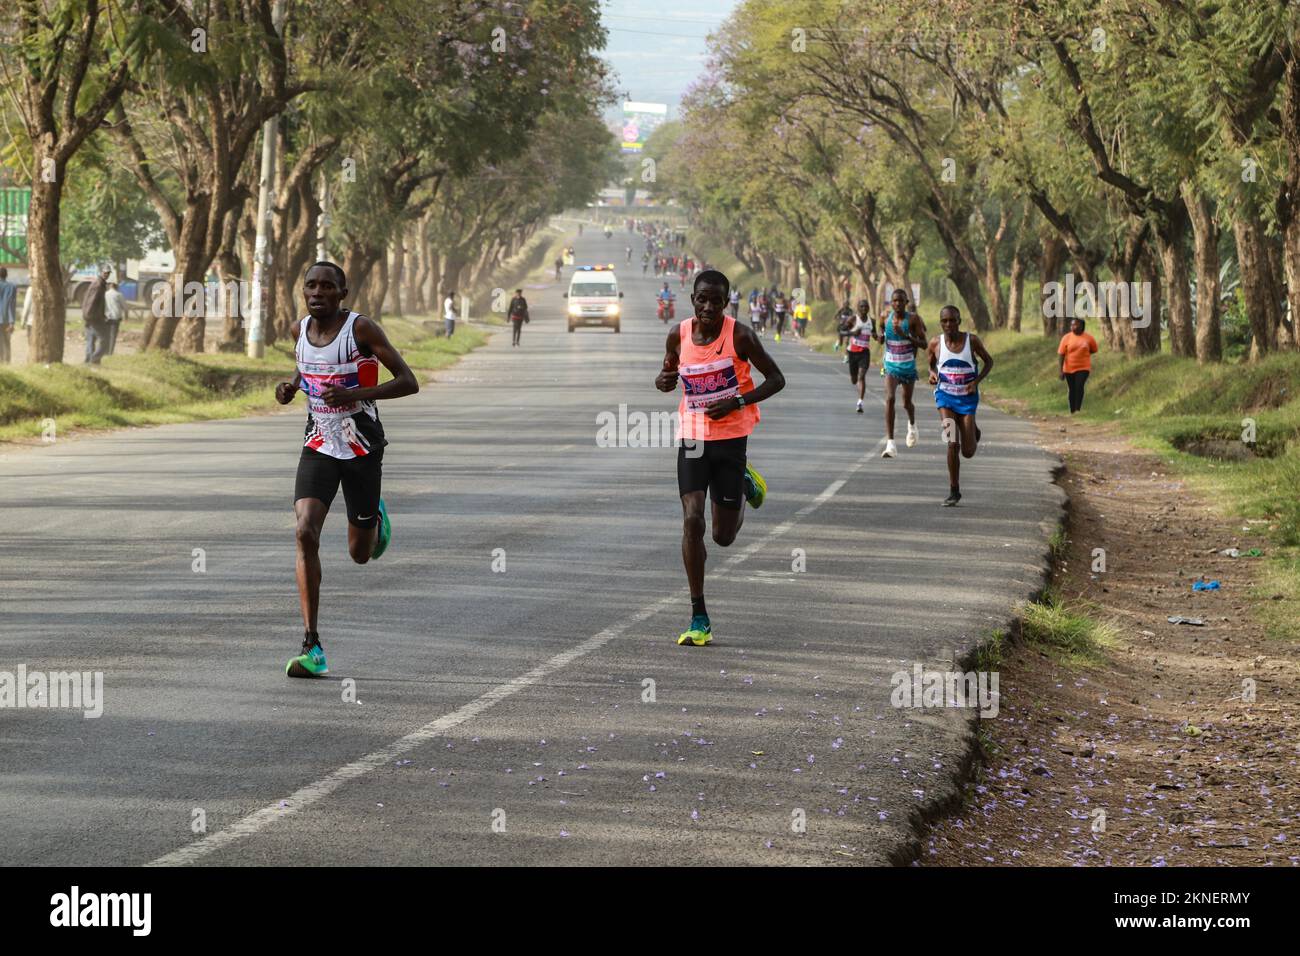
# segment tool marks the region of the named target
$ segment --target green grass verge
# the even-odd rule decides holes
[[[236,354],[179,355],[168,351],[109,356],[98,368],[68,365],[0,367],[0,441],[41,439],[50,419],[58,437],[81,431],[236,417],[277,407],[272,393],[274,384],[293,375],[294,359],[291,344],[277,343],[259,360]],[[448,366],[486,340],[487,332],[473,326],[460,326],[451,341],[433,336],[421,323],[433,317],[389,318],[383,323],[388,335],[413,368],[424,373]]]
[[[1042,647],[1062,662],[1074,666],[1094,666],[1104,661],[1104,650],[1115,642],[1116,633],[1112,624],[1095,619],[1091,608],[1066,606],[1057,595],[1049,591],[1039,601],[1023,605],[1021,611],[1021,634],[1027,640]]]
[[[1226,516],[1251,522],[1249,535],[1265,535],[1268,554],[1261,593],[1282,596],[1259,611],[1272,637],[1300,640],[1300,441],[1300,353],[1279,353],[1251,365],[1237,362],[1200,366],[1192,359],[1161,354],[1131,359],[1103,349],[1095,358],[1079,420],[1114,423],[1139,446],[1155,453]],[[981,391],[995,402],[1009,398],[1033,414],[1068,415],[1065,385],[1059,379],[1055,342],[1039,334],[998,331],[982,336],[997,365]]]

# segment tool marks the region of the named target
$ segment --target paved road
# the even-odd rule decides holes
[[[789,384],[764,410],[750,453],[772,489],[729,550],[711,545],[707,594],[717,636],[710,649],[677,648],[672,641],[690,616],[679,555],[680,517],[672,449],[596,447],[599,412],[672,410],[677,400],[653,390],[665,330],[652,314],[652,281],[625,274],[624,332],[565,332],[559,286],[531,289],[534,319],[517,350],[504,334],[408,399],[386,405],[385,492],[394,516],[394,545],[381,561],[360,568],[347,561],[341,504],[325,528],[322,629],[332,680],[287,681],[282,664],[298,647],[291,498],[303,413],[140,430],[0,455],[6,503],[0,541],[0,669],[103,671],[104,716],[54,709],[0,709],[0,861],[8,864],[885,863],[905,852],[919,818],[949,796],[970,741],[970,711],[893,709],[889,675],[918,661],[939,669],[1006,620],[1011,604],[1040,585],[1046,541],[1062,500],[1026,424],[982,411],[985,444],[965,472],[962,507],[940,509],[947,481],[930,391],[918,388],[922,444],[881,461],[880,379],[872,375],[870,414],[856,415],[844,365],[790,342],[772,346]],[[576,243],[579,261],[621,261],[625,233],[608,240],[590,230]],[[192,570],[201,547],[207,570]]]

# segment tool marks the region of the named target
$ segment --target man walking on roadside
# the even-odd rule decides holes
[[[512,324],[512,347],[520,345],[522,325],[530,321],[528,311],[528,304],[522,293],[522,289],[516,289],[515,294],[508,307],[508,314]]]
[[[106,352],[108,332],[106,317],[105,298],[110,270],[105,266],[89,285],[82,299],[82,310],[86,331],[86,345],[85,362],[89,365],[98,365]]]

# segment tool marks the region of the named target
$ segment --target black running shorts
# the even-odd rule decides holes
[[[370,528],[376,525],[378,518],[378,505],[380,501],[383,448],[377,448],[361,458],[338,459],[304,447],[300,458],[295,485],[295,501],[305,498],[317,498],[329,508],[341,483],[344,495],[349,523],[361,528]]]
[[[747,435],[736,438],[711,441],[684,441],[679,446],[677,465],[680,495],[685,495],[692,492],[707,491],[711,499],[721,507],[738,510],[745,499],[744,476],[747,460]]]
[[[865,349],[861,351],[849,351],[848,353],[850,374],[852,383],[857,384],[860,374],[865,375],[869,368],[870,356],[870,351]]]

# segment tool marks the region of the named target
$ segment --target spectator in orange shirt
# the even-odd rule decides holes
[[[1091,355],[1099,351],[1096,340],[1084,331],[1086,322],[1080,318],[1074,318],[1071,322],[1070,331],[1060,339],[1058,350],[1061,379],[1067,381],[1070,412],[1073,414],[1081,409],[1084,395],[1084,387],[1091,369]]]

